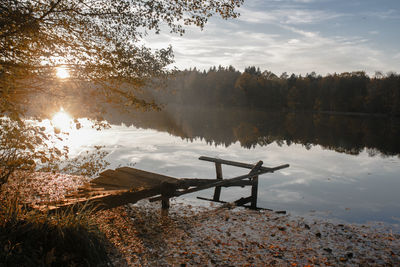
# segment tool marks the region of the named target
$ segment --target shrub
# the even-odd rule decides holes
[[[87,206],[76,207],[65,210],[52,213],[46,212],[40,212],[36,210],[29,210],[25,207],[19,204],[17,199],[11,199],[2,201],[0,205],[0,262],[7,266],[107,266],[109,262],[105,248],[105,239],[101,234],[96,225],[93,219],[93,209]]]

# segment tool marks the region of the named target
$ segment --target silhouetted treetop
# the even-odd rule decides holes
[[[194,70],[178,72],[175,77],[170,79],[167,83],[169,89],[165,92],[154,92],[155,99],[165,104],[228,107],[243,107],[249,109],[255,109],[281,111],[305,111],[382,114],[400,116],[400,75],[392,73],[385,75],[381,74],[372,78],[362,71],[329,74],[323,77],[312,72],[304,76],[284,73],[279,76],[267,70],[263,71],[255,67],[248,67],[242,72],[235,70],[232,66],[226,67],[211,67],[207,72]],[[174,95],[167,94],[170,90],[174,90]]]
[[[184,34],[186,25],[196,25],[202,29],[211,15],[218,15],[225,19],[238,17],[235,9],[241,5],[244,0],[213,0],[209,1],[195,0],[188,1],[184,0],[169,1],[159,0],[129,0],[125,1],[89,0],[56,0],[32,1],[21,0],[17,1],[0,1],[0,80],[1,112],[20,111],[20,105],[27,101],[26,94],[39,91],[63,97],[72,91],[74,86],[79,88],[80,92],[104,100],[113,101],[120,98],[128,100],[129,105],[146,106],[145,102],[137,99],[134,93],[123,90],[118,86],[128,83],[130,89],[142,86],[147,78],[164,74],[164,67],[172,62],[172,51],[171,47],[153,51],[144,45],[141,41],[148,31],[160,32],[162,27],[168,28],[171,33]],[[75,86],[69,84],[69,90],[55,90],[62,87],[54,74],[57,66],[63,66],[70,74],[69,82],[74,81]]]

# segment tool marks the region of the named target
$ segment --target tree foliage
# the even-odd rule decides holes
[[[235,70],[232,66],[225,68],[220,66],[217,70],[214,66],[207,71],[189,70],[182,71],[169,81],[168,86],[175,93],[169,95],[162,91],[156,94],[155,98],[168,104],[227,107],[244,107],[248,109],[254,109],[284,111],[303,111],[326,112],[355,113],[384,114],[395,116],[400,116],[400,75],[392,73],[371,78],[364,72],[357,71],[338,74],[329,74],[324,77],[317,75],[313,72],[304,76],[284,73],[279,77],[271,72],[258,69],[254,67],[248,67],[242,72]]]
[[[57,148],[54,144],[55,137],[49,133],[47,133],[43,127],[31,125],[30,124],[11,120],[6,118],[0,118],[0,188],[8,179],[15,170],[21,170],[30,171],[35,169],[39,164],[43,166],[54,163],[55,161],[64,157],[68,151],[68,147],[61,148]]]
[[[19,147],[14,151],[7,135],[18,133],[13,139],[27,138],[31,134],[23,120],[27,105],[32,99],[39,98],[50,99],[57,104],[67,100],[81,103],[79,108],[94,114],[93,118],[101,118],[104,103],[117,103],[146,109],[155,107],[154,103],[138,98],[135,90],[143,86],[149,78],[166,74],[165,67],[173,61],[172,47],[152,50],[144,44],[143,38],[150,32],[159,33],[162,29],[177,34],[184,34],[186,26],[193,25],[203,28],[211,16],[218,15],[225,19],[234,18],[239,14],[234,10],[241,5],[244,0],[176,0],[172,1],[152,0],[0,0],[0,117],[7,116],[11,124],[16,123],[17,131],[7,127],[7,122],[2,123],[2,136],[0,152],[13,158],[23,155],[34,155],[37,149],[41,150],[39,142],[31,143],[33,147]],[[26,164],[2,159],[1,172],[8,166],[13,166],[10,170],[24,166],[29,162],[33,168],[38,158],[33,156]],[[67,70],[70,77],[66,79],[57,78],[55,74],[60,67]],[[44,149],[43,153],[49,153],[55,157],[59,156],[57,152]],[[39,131],[33,135],[38,138],[42,138]],[[8,177],[7,173],[1,177]]]
[[[145,46],[142,41],[148,31],[159,32],[164,26],[174,33],[183,34],[185,25],[195,25],[203,28],[210,16],[218,14],[225,19],[238,16],[235,10],[244,0],[218,0],[213,1],[191,0],[166,1],[162,0],[130,0],[126,1],[88,0],[84,1],[78,0],[57,0],[25,1],[1,0],[0,11],[0,94],[2,98],[1,112],[11,111],[20,112],[22,104],[29,100],[29,94],[38,91],[59,96],[72,93],[72,87],[67,90],[58,90],[62,84],[54,77],[55,66],[63,66],[69,70],[73,81],[81,84],[76,88],[90,92],[92,97],[110,101],[125,99],[131,104],[145,107],[149,104],[136,98],[134,93],[121,90],[119,85],[127,83],[132,87],[141,87],[147,78],[163,74],[165,66],[172,62],[172,51],[171,47],[154,51]]]

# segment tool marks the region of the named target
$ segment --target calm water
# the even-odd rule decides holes
[[[141,169],[177,177],[215,178],[215,171],[213,163],[197,160],[200,155],[250,163],[263,160],[265,166],[275,166],[288,163],[291,167],[272,174],[262,175],[260,179],[258,206],[278,210],[286,210],[293,214],[308,215],[316,214],[349,222],[364,223],[372,221],[382,221],[392,224],[400,224],[400,161],[399,124],[397,120],[382,118],[347,117],[343,116],[284,114],[264,114],[259,112],[203,111],[189,109],[150,114],[126,118],[110,119],[111,123],[124,123],[132,126],[114,125],[110,129],[99,132],[89,129],[84,129],[70,135],[71,153],[77,154],[95,145],[104,145],[109,154],[106,159],[111,163],[110,168],[129,165]],[[245,188],[222,188],[222,200],[231,201],[250,195],[250,190]],[[223,166],[224,178],[232,177],[247,173],[244,169]],[[193,199],[197,196],[212,197],[212,190],[198,192],[188,196]]]

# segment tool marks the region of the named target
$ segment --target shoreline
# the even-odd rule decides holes
[[[39,172],[31,173],[16,173],[5,186],[3,189],[9,196],[18,191],[20,197],[30,204],[36,206],[40,206],[47,202],[57,202],[63,199],[63,196],[77,191],[77,189],[85,183],[92,179],[87,177],[78,175],[73,175],[61,173]],[[284,211],[293,217],[303,218],[306,220],[323,220],[338,224],[349,224],[359,226],[365,226],[374,227],[382,229],[385,228],[390,231],[400,234],[400,223],[397,224],[381,221],[351,222],[330,215],[331,211],[321,211],[311,210],[307,212],[297,212],[292,210]],[[181,197],[173,199],[174,203],[181,205],[187,205],[191,207],[204,208],[221,206],[221,204],[200,200],[194,198]],[[273,212],[277,212],[277,210],[270,210]],[[17,176],[23,178],[15,178]],[[225,204],[231,204],[229,202]],[[269,210],[269,208],[264,209]]]
[[[312,222],[297,216],[279,214],[269,211],[255,211],[229,206],[196,207],[178,202],[173,204],[168,217],[160,215],[159,205],[145,201],[140,202],[113,210],[102,212],[100,217],[109,239],[116,247],[118,251],[110,252],[110,258],[116,266],[134,266],[138,265],[151,266],[224,266],[263,266],[267,265],[288,266],[335,266],[339,265],[354,266],[370,266],[380,265],[395,266],[400,264],[400,235],[385,231],[388,229],[348,224],[336,224],[326,220],[316,220]]]
[[[191,205],[190,201],[173,198],[168,216],[161,216],[160,204],[142,200],[137,203],[95,213],[94,218],[108,245],[108,255],[114,266],[194,266],[198,265],[213,266],[229,265],[258,266],[272,265],[283,266],[329,266],[333,265],[360,266],[374,266],[378,265],[395,266],[400,265],[400,233],[393,233],[391,229],[379,224],[365,225],[338,223],[333,220],[316,217],[311,218],[288,214],[281,214],[265,210],[256,211],[232,206],[211,203],[207,206]],[[89,178],[64,174],[34,173],[33,176],[27,176],[14,185],[8,185],[8,192],[23,188],[22,194],[29,199],[40,203],[42,196],[55,201],[66,193],[75,190]]]

